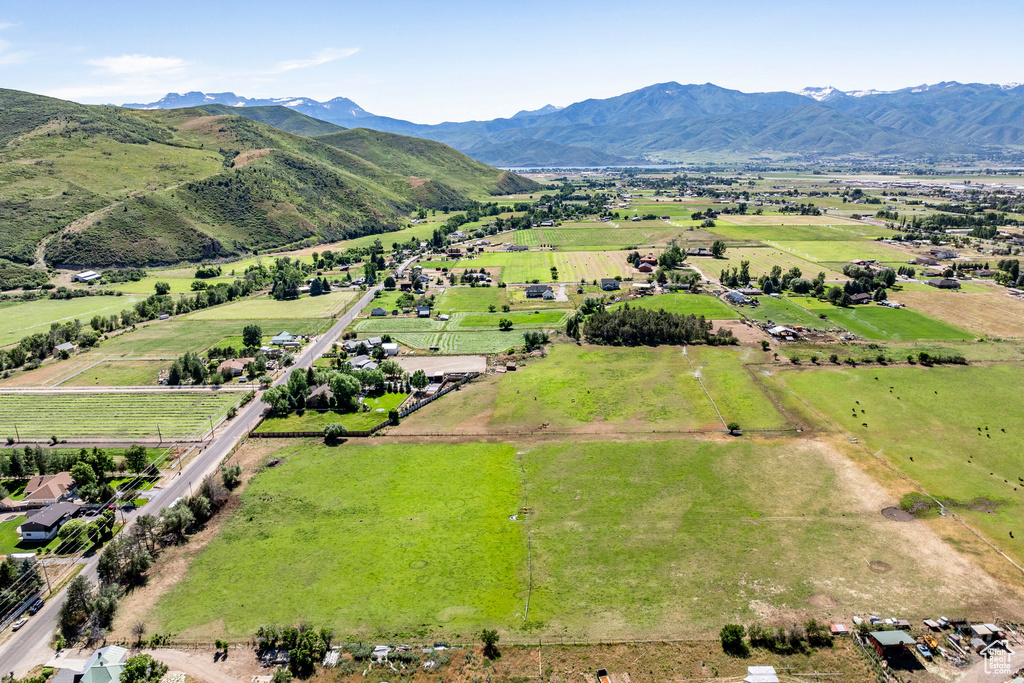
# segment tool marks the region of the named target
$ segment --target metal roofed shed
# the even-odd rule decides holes
[[[875,631],[869,633],[869,637],[879,655],[884,657],[898,654],[904,650],[907,645],[914,646],[916,641],[908,635],[905,631],[899,630],[894,630],[890,631]]]
[[[764,665],[760,666],[748,666],[746,678],[742,679],[744,683],[779,683],[779,678],[773,666]]]

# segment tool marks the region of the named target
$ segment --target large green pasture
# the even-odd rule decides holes
[[[370,634],[404,627],[467,633],[486,625],[511,625],[525,607],[526,557],[523,523],[510,520],[522,503],[522,477],[513,447],[502,444],[373,445],[350,442],[334,448],[321,445],[289,446],[282,451],[283,464],[258,474],[243,495],[241,508],[190,566],[186,578],[159,602],[154,615],[163,630],[178,633],[222,631],[236,637],[250,637],[258,626],[269,623],[290,624],[303,620],[348,634]]]
[[[506,296],[507,288],[491,287],[448,287],[435,306],[435,311],[441,313],[450,313],[458,311],[470,312],[477,311],[488,311],[491,304],[500,310],[501,306],[509,303]]]
[[[828,320],[819,318],[818,314],[807,310],[784,296],[777,298],[770,296],[757,297],[759,305],[755,307],[747,307],[743,309],[744,314],[756,320],[787,326],[798,326],[816,328],[830,327]]]
[[[570,223],[555,227],[537,227],[527,230],[516,231],[513,235],[513,243],[533,247],[545,246],[556,247],[565,250],[612,250],[630,247],[642,247],[665,246],[670,240],[687,241],[707,241],[709,235],[690,230],[688,226],[671,225],[662,221],[633,222],[628,220],[616,221],[620,227],[605,223]]]
[[[1024,368],[1016,364],[996,364],[984,367],[897,367],[787,371],[776,376],[777,381],[842,429],[866,443],[871,450],[925,488],[933,497],[948,497],[965,504],[981,497],[996,503],[987,510],[955,510],[980,528],[1003,549],[1014,554],[1019,562],[1024,558],[1024,538],[1019,521],[1024,518],[1024,469],[1020,457],[1020,442],[1024,429],[1024,417],[1016,401],[1007,399],[1006,393],[1024,382]]]
[[[824,313],[832,323],[866,339],[879,340],[911,341],[918,340],[968,340],[976,338],[975,334],[907,308],[896,309],[870,304],[842,308],[810,297],[792,297],[793,302],[815,313]],[[826,322],[822,320],[818,326],[824,327]]]
[[[361,333],[428,332],[457,332],[499,330],[499,320],[506,319],[512,321],[514,328],[507,335],[519,328],[559,327],[564,324],[569,315],[569,311],[562,309],[543,309],[535,311],[521,311],[485,313],[476,312],[468,313],[453,313],[448,321],[441,321],[435,318],[420,318],[412,316],[386,316],[365,318],[356,322],[352,329]]]
[[[360,639],[393,632],[465,639],[482,628],[499,628],[517,638],[615,638],[704,636],[716,634],[722,623],[761,620],[765,612],[828,617],[821,604],[832,604],[845,613],[868,612],[896,601],[909,619],[932,611],[971,610],[1007,595],[986,587],[948,590],[961,577],[941,563],[922,561],[907,536],[863,501],[862,492],[818,447],[798,441],[749,441],[648,440],[629,442],[547,442],[540,444],[372,444],[352,441],[333,448],[315,442],[291,443],[273,455],[284,462],[257,474],[223,529],[192,562],[184,579],[159,601],[151,616],[154,628],[183,637],[249,637],[260,625],[306,622]],[[883,582],[867,563],[882,561],[892,570]],[[947,590],[921,590],[922,581]]]
[[[30,440],[48,440],[52,436],[64,439],[107,437],[121,439],[152,438],[162,434],[164,439],[193,438],[209,428],[211,419],[215,425],[243,396],[239,392],[191,391],[165,391],[161,392],[4,394],[0,400],[0,435]]]
[[[729,225],[718,221],[713,232],[727,239],[742,241],[766,241],[775,242],[804,241],[842,241],[873,240],[879,237],[892,237],[892,231],[868,224],[808,225]]]
[[[319,296],[303,296],[293,300],[276,300],[266,296],[260,296],[201,310],[189,315],[188,318],[198,320],[257,320],[299,318],[305,317],[324,318],[338,315],[356,295],[350,291],[333,291]]]
[[[64,300],[48,299],[20,303],[0,308],[0,345],[4,346],[16,343],[23,338],[39,332],[47,332],[51,324],[80,319],[86,325],[93,316],[98,315],[104,316],[119,315],[123,310],[132,309],[135,302],[140,301],[144,297],[126,296],[91,296]]]
[[[841,270],[842,265],[856,259],[876,260],[882,263],[897,266],[913,259],[907,254],[880,242],[851,241],[809,240],[807,241],[766,241],[769,246],[786,252],[814,264],[826,265],[836,270]]]
[[[165,361],[106,361],[92,367],[61,383],[64,386],[133,386],[156,385],[158,381],[160,371],[168,368],[169,363]]]
[[[437,348],[440,354],[478,354],[499,353],[523,344],[523,337],[521,331],[507,331],[449,332],[424,333],[414,332],[392,332],[391,335],[397,342],[415,349],[424,349]]]
[[[737,311],[717,298],[709,295],[678,293],[669,293],[656,296],[648,296],[627,302],[630,307],[664,311],[676,314],[703,316],[708,319],[736,319],[741,317]],[[624,304],[615,304],[619,306]]]
[[[640,432],[707,429],[721,430],[724,422],[737,421],[745,428],[782,428],[787,422],[739,363],[737,348],[688,347],[685,356],[681,347],[625,348],[593,346],[555,345],[544,360],[488,381],[494,383],[463,391],[407,418],[406,423],[476,428],[484,426],[495,431],[531,432],[546,423],[545,429],[589,433]],[[712,398],[697,379],[698,373]]]

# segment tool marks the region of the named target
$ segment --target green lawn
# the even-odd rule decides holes
[[[789,242],[828,241],[840,241],[840,242],[873,240],[879,236],[892,237],[893,231],[867,224],[799,225],[729,225],[717,222],[714,232],[728,239],[744,241]]]
[[[664,310],[668,313],[703,316],[710,320],[737,319],[742,317],[736,310],[715,297],[708,295],[677,293],[648,296],[627,302],[630,307],[654,310]],[[623,304],[615,304],[616,308]]]
[[[0,522],[0,555],[5,556],[20,551],[20,538],[17,532],[17,527],[27,518],[23,515],[17,515],[13,520]]]
[[[306,410],[301,414],[295,413],[282,417],[269,417],[260,424],[256,432],[322,431],[329,423],[342,423],[349,430],[366,430],[374,427],[386,420],[391,409],[397,409],[409,395],[404,393],[385,393],[379,396],[367,397],[363,402],[371,408],[369,412],[340,413],[333,411],[323,411]]]
[[[633,273],[632,267],[625,261],[626,253],[611,251],[580,251],[572,252],[531,251],[527,252],[488,252],[469,259],[458,261],[458,268],[489,269],[498,267],[502,269],[501,280],[507,283],[524,283],[536,280],[547,283],[554,281],[549,268],[554,267],[558,270],[558,282],[577,282],[582,279],[591,280],[616,276],[631,277]]]
[[[497,329],[500,319],[507,319],[513,322],[514,328],[525,327],[558,327],[564,324],[569,315],[568,311],[555,309],[557,310],[542,310],[535,312],[512,312],[506,313],[499,311],[494,313],[474,314],[459,314],[453,317],[448,326],[449,330],[493,329]]]
[[[0,307],[0,345],[11,345],[32,334],[48,331],[52,323],[80,319],[85,326],[93,316],[100,315],[106,317],[132,308],[135,302],[140,301],[145,297],[129,296],[93,296],[64,300],[56,300],[46,299]]]
[[[836,264],[841,265],[855,259],[873,259],[885,264],[904,264],[912,258],[905,253],[880,242],[852,241],[808,240],[810,241],[765,241],[771,246],[816,264]]]
[[[1024,486],[1021,482],[1020,438],[1024,430],[1024,417],[1015,401],[1006,399],[1005,388],[1019,386],[1024,379],[1024,368],[1014,364],[998,364],[985,367],[922,367],[829,369],[784,372],[777,376],[778,382],[818,410],[920,484],[934,496],[951,498],[964,503],[981,497],[995,502],[992,512],[958,510],[1019,562],[1024,560],[1024,532],[1019,523],[1024,517]]]
[[[181,392],[38,394],[3,394],[0,403],[0,436],[45,440],[54,435],[61,439],[100,437],[124,439],[156,437],[160,434],[166,439],[195,437],[208,428],[211,418],[215,425],[242,397],[242,392]]]
[[[194,320],[258,320],[308,318],[326,318],[340,313],[355,296],[355,292],[337,290],[316,297],[305,295],[293,300],[275,300],[266,295],[205,309],[191,314],[187,318]]]
[[[300,618],[345,634],[370,634],[402,626],[467,633],[480,626],[509,623],[525,604],[525,547],[522,524],[508,519],[522,503],[522,476],[512,447],[504,444],[373,445],[351,442],[335,448],[318,445],[289,446],[279,454],[286,462],[259,474],[243,495],[241,508],[192,563],[184,580],[160,600],[153,615],[161,630],[186,635],[191,627],[207,634],[212,629],[247,638],[263,623],[292,624]]]

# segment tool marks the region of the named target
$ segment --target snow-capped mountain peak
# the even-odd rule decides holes
[[[826,86],[824,87],[807,87],[796,93],[797,94],[814,99],[818,101],[823,101],[846,95],[843,91],[837,89],[832,86]]]

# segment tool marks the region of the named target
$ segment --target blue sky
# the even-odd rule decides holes
[[[859,1],[778,2],[727,0],[696,2],[557,2],[402,2],[385,0],[354,2],[160,2],[7,0],[0,5],[0,85],[90,103],[146,102],[174,90],[230,91],[250,97],[349,97],[371,112],[426,123],[508,116],[521,109],[612,96],[658,82],[712,83],[745,91],[794,90],[813,85],[853,89],[890,89],[946,80],[995,83],[1024,81],[1024,43],[1016,34],[1024,24],[1024,3]]]

